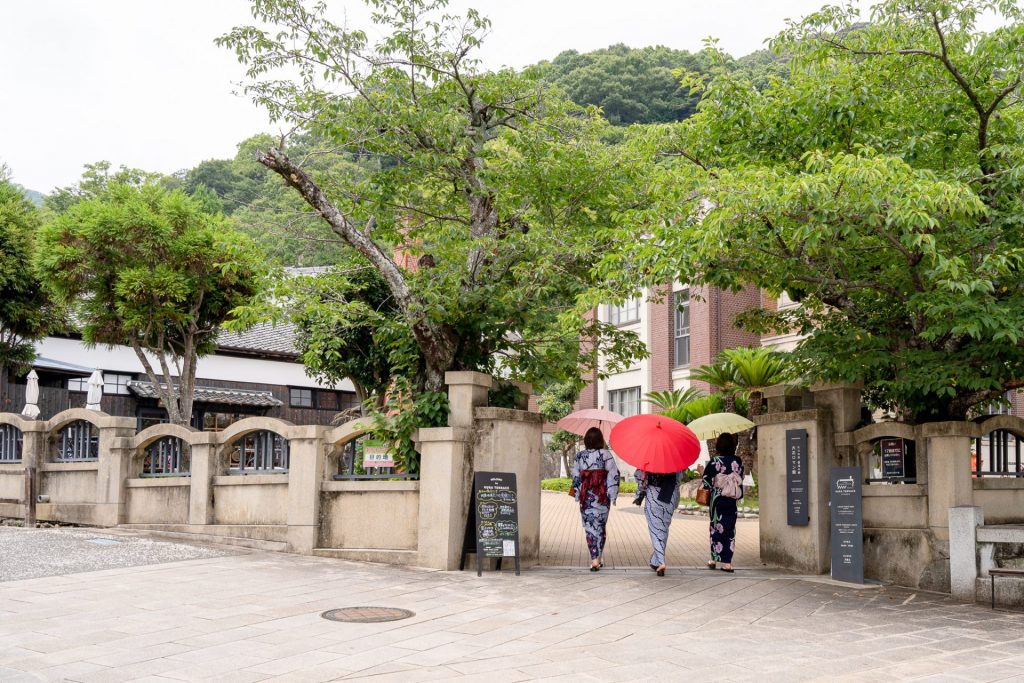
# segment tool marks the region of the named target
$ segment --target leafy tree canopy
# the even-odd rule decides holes
[[[636,123],[663,123],[682,120],[694,113],[699,97],[682,86],[675,72],[679,70],[702,71],[708,66],[705,56],[659,46],[632,49],[622,43],[583,54],[573,50],[564,51],[554,58],[547,67],[547,78],[563,89],[576,104],[598,106],[612,124],[625,125]]]
[[[62,315],[47,295],[35,274],[32,264],[36,248],[36,239],[40,221],[39,210],[25,197],[21,188],[10,182],[4,167],[0,166],[0,375],[10,367],[26,368],[35,357],[34,342],[61,324]]]
[[[444,0],[372,0],[374,29],[364,32],[331,22],[322,3],[311,8],[298,0],[254,0],[254,19],[276,28],[240,27],[220,39],[248,67],[248,93],[275,118],[335,152],[359,159],[359,169],[317,166],[313,153],[292,149],[289,135],[259,152],[258,160],[277,175],[380,275],[422,358],[414,382],[417,389],[439,390],[446,370],[504,371],[537,384],[579,375],[580,337],[588,337],[615,362],[641,352],[636,337],[566,312],[594,283],[591,266],[613,238],[597,239],[599,229],[616,223],[636,184],[629,180],[638,170],[600,140],[607,123],[564,99],[541,79],[538,70],[487,72],[472,57],[490,23],[473,10],[458,18],[446,14]]]
[[[636,223],[649,237],[609,261],[609,274],[630,279],[639,274],[657,282],[674,278],[736,289],[750,282],[776,294],[785,291],[802,305],[791,310],[754,312],[745,323],[754,330],[797,330],[807,335],[795,355],[808,377],[837,381],[864,380],[868,398],[880,406],[899,409],[915,421],[962,418],[970,407],[1024,384],[1024,115],[1020,106],[1024,59],[1024,16],[1016,3],[1002,0],[886,0],[874,8],[868,25],[853,7],[828,7],[791,26],[772,42],[775,50],[789,54],[788,76],[759,91],[745,74],[722,68],[705,88],[698,114],[679,125],[654,127],[643,143],[663,160],[654,176],[662,202],[636,214]],[[979,31],[975,22],[984,12],[1000,16],[1003,26],[989,33]]]
[[[41,229],[37,263],[41,276],[58,300],[74,309],[85,343],[131,346],[159,392],[172,422],[187,425],[191,416],[197,357],[213,352],[219,330],[235,308],[247,303],[260,289],[264,260],[246,237],[223,226],[223,218],[205,213],[199,204],[179,190],[172,191],[151,182],[136,186],[113,182],[95,196],[82,199]]]

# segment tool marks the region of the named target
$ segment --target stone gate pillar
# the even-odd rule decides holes
[[[777,409],[754,419],[757,427],[760,516],[760,547],[762,561],[794,570],[817,574],[828,573],[830,568],[829,470],[843,463],[836,450],[835,433],[853,430],[860,417],[860,389],[855,385],[817,385],[812,388],[816,408],[804,410],[785,410],[794,406],[783,399],[769,404]],[[803,429],[807,432],[807,468],[806,475],[808,522],[806,526],[788,525],[788,467],[786,431]],[[786,396],[784,390],[770,396]]]

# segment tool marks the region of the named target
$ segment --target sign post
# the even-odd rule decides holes
[[[864,583],[863,525],[862,516],[861,479],[862,472],[860,467],[837,467],[830,470],[831,546],[831,577],[836,580],[860,584]]]
[[[808,440],[807,431],[803,429],[786,430],[786,456],[787,478],[787,525],[805,526],[809,525],[808,495],[807,452]]]
[[[469,518],[475,538],[477,570],[478,576],[482,576],[482,566],[484,557],[497,558],[501,562],[506,556],[514,559],[516,576],[520,575],[520,546],[519,539],[517,482],[515,473],[476,472]]]

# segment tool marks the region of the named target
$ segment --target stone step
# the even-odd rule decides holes
[[[127,525],[120,525],[116,528],[143,532],[148,536],[177,540],[247,548],[257,550],[277,552],[288,552],[288,546],[287,542],[236,536],[223,535],[212,533],[199,533],[183,531],[172,531],[141,525],[131,524]]]

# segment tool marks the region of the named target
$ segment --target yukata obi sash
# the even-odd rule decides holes
[[[588,499],[588,492],[592,492],[596,495],[598,504],[609,505],[609,499],[607,489],[607,484],[608,470],[602,469],[580,470],[580,483],[579,500],[581,510],[585,510]]]

